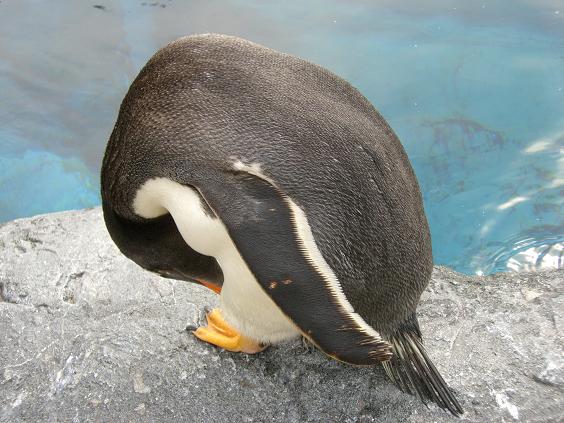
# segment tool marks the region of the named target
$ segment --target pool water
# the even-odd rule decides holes
[[[99,168],[105,145],[116,118],[118,107],[131,81],[154,51],[175,38],[192,33],[213,32],[232,34],[311,60],[339,74],[362,91],[390,123],[403,142],[420,182],[432,233],[435,262],[469,274],[486,274],[501,271],[564,267],[564,220],[562,210],[564,195],[564,2],[560,0],[453,1],[333,0],[302,1],[130,0],[57,1],[1,0],[0,11],[0,221],[54,211],[99,205]]]

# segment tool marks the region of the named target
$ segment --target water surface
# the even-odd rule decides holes
[[[99,205],[99,167],[105,144],[113,126],[120,103],[131,81],[154,51],[175,38],[192,33],[217,32],[241,36],[279,50],[292,53],[329,68],[359,88],[382,113],[401,138],[419,178],[432,231],[435,261],[469,274],[563,266],[564,224],[562,209],[564,185],[564,2],[528,0],[468,2],[442,1],[272,1],[136,1],[59,1],[1,0],[0,9],[0,221],[52,211]]]

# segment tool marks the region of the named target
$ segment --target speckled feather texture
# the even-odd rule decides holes
[[[198,341],[185,331],[186,325],[198,324],[203,306],[215,306],[217,298],[210,290],[193,284],[161,278],[147,273],[121,255],[107,234],[100,209],[60,213],[19,220],[0,226],[0,422],[74,421],[79,422],[111,421],[168,422],[186,421],[211,422],[239,421],[246,422],[330,422],[558,422],[564,420],[564,379],[562,313],[564,306],[563,272],[506,273],[483,277],[465,276],[437,266],[418,310],[427,351],[463,405],[465,413],[459,420],[430,404],[428,409],[416,398],[400,392],[387,378],[381,368],[356,368],[333,361],[318,352],[307,352],[299,342],[271,348],[255,356],[229,353]]]
[[[391,332],[413,312],[432,269],[431,241],[419,188],[405,151],[391,128],[363,95],[343,79],[321,67],[296,57],[275,51],[243,39],[215,34],[183,37],[158,51],[136,77],[122,103],[115,128],[109,140],[102,168],[102,199],[125,219],[139,220],[130,207],[137,190],[149,178],[162,177],[201,189],[213,184],[228,187],[225,191],[213,192],[228,204],[235,204],[236,184],[232,184],[233,164],[240,161],[248,165],[259,165],[264,173],[305,212],[319,250],[341,283],[343,291],[355,310],[378,332]]]
[[[196,189],[202,198],[224,224],[236,248],[227,255],[210,245],[207,253],[194,246],[198,239],[186,240],[196,251],[216,257],[225,275],[221,298],[224,315],[245,335],[256,340],[281,339],[276,328],[288,326],[282,315],[280,324],[271,323],[266,330],[257,330],[258,324],[282,311],[316,347],[338,360],[357,365],[375,364],[395,356],[403,359],[389,361],[392,367],[408,365],[410,377],[399,386],[422,385],[408,388],[460,415],[462,410],[439,375],[425,370],[433,367],[422,347],[415,360],[413,348],[408,348],[409,333],[418,338],[415,308],[432,272],[431,240],[417,181],[400,140],[366,98],[342,78],[317,65],[240,38],[216,34],[203,34],[180,38],[157,51],[134,80],[121,105],[117,121],[109,140],[101,171],[103,211],[110,215],[108,230],[123,254],[150,270],[155,268],[154,253],[136,260],[130,252],[139,246],[124,235],[133,222],[140,222],[134,234],[144,231],[159,214],[141,213],[133,207],[148,181],[167,180]],[[162,203],[165,194],[159,190],[152,210],[169,211],[177,223],[187,219],[186,229],[199,220],[197,214],[187,217],[190,207],[186,204],[170,208],[171,200]],[[255,278],[269,297],[258,308],[256,299],[244,304],[256,287]],[[241,255],[252,276],[238,273],[241,265],[226,266]],[[244,280],[252,282],[242,290],[233,288]],[[288,281],[271,290],[272,281]],[[273,301],[279,309],[265,314]],[[172,271],[185,266],[183,260]],[[395,337],[393,349],[388,340]],[[406,324],[412,317],[413,327]]]

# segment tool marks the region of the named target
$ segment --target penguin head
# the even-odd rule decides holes
[[[112,209],[108,203],[103,201],[103,210],[105,223],[111,238],[124,255],[145,269],[166,278],[196,282],[207,281],[212,285],[220,287],[224,278],[219,266],[214,258],[197,253],[187,245],[178,231],[173,219],[169,214],[164,215],[154,219],[135,221],[121,217]]]

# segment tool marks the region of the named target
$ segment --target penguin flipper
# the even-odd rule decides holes
[[[368,365],[391,359],[391,346],[355,312],[343,293],[339,281],[318,250],[305,214],[273,181],[257,172],[240,171],[226,175],[229,181],[208,181],[204,187],[196,187],[208,204],[222,221],[241,256],[261,287],[287,317],[299,328],[303,335],[329,356],[344,362],[360,365]]]

